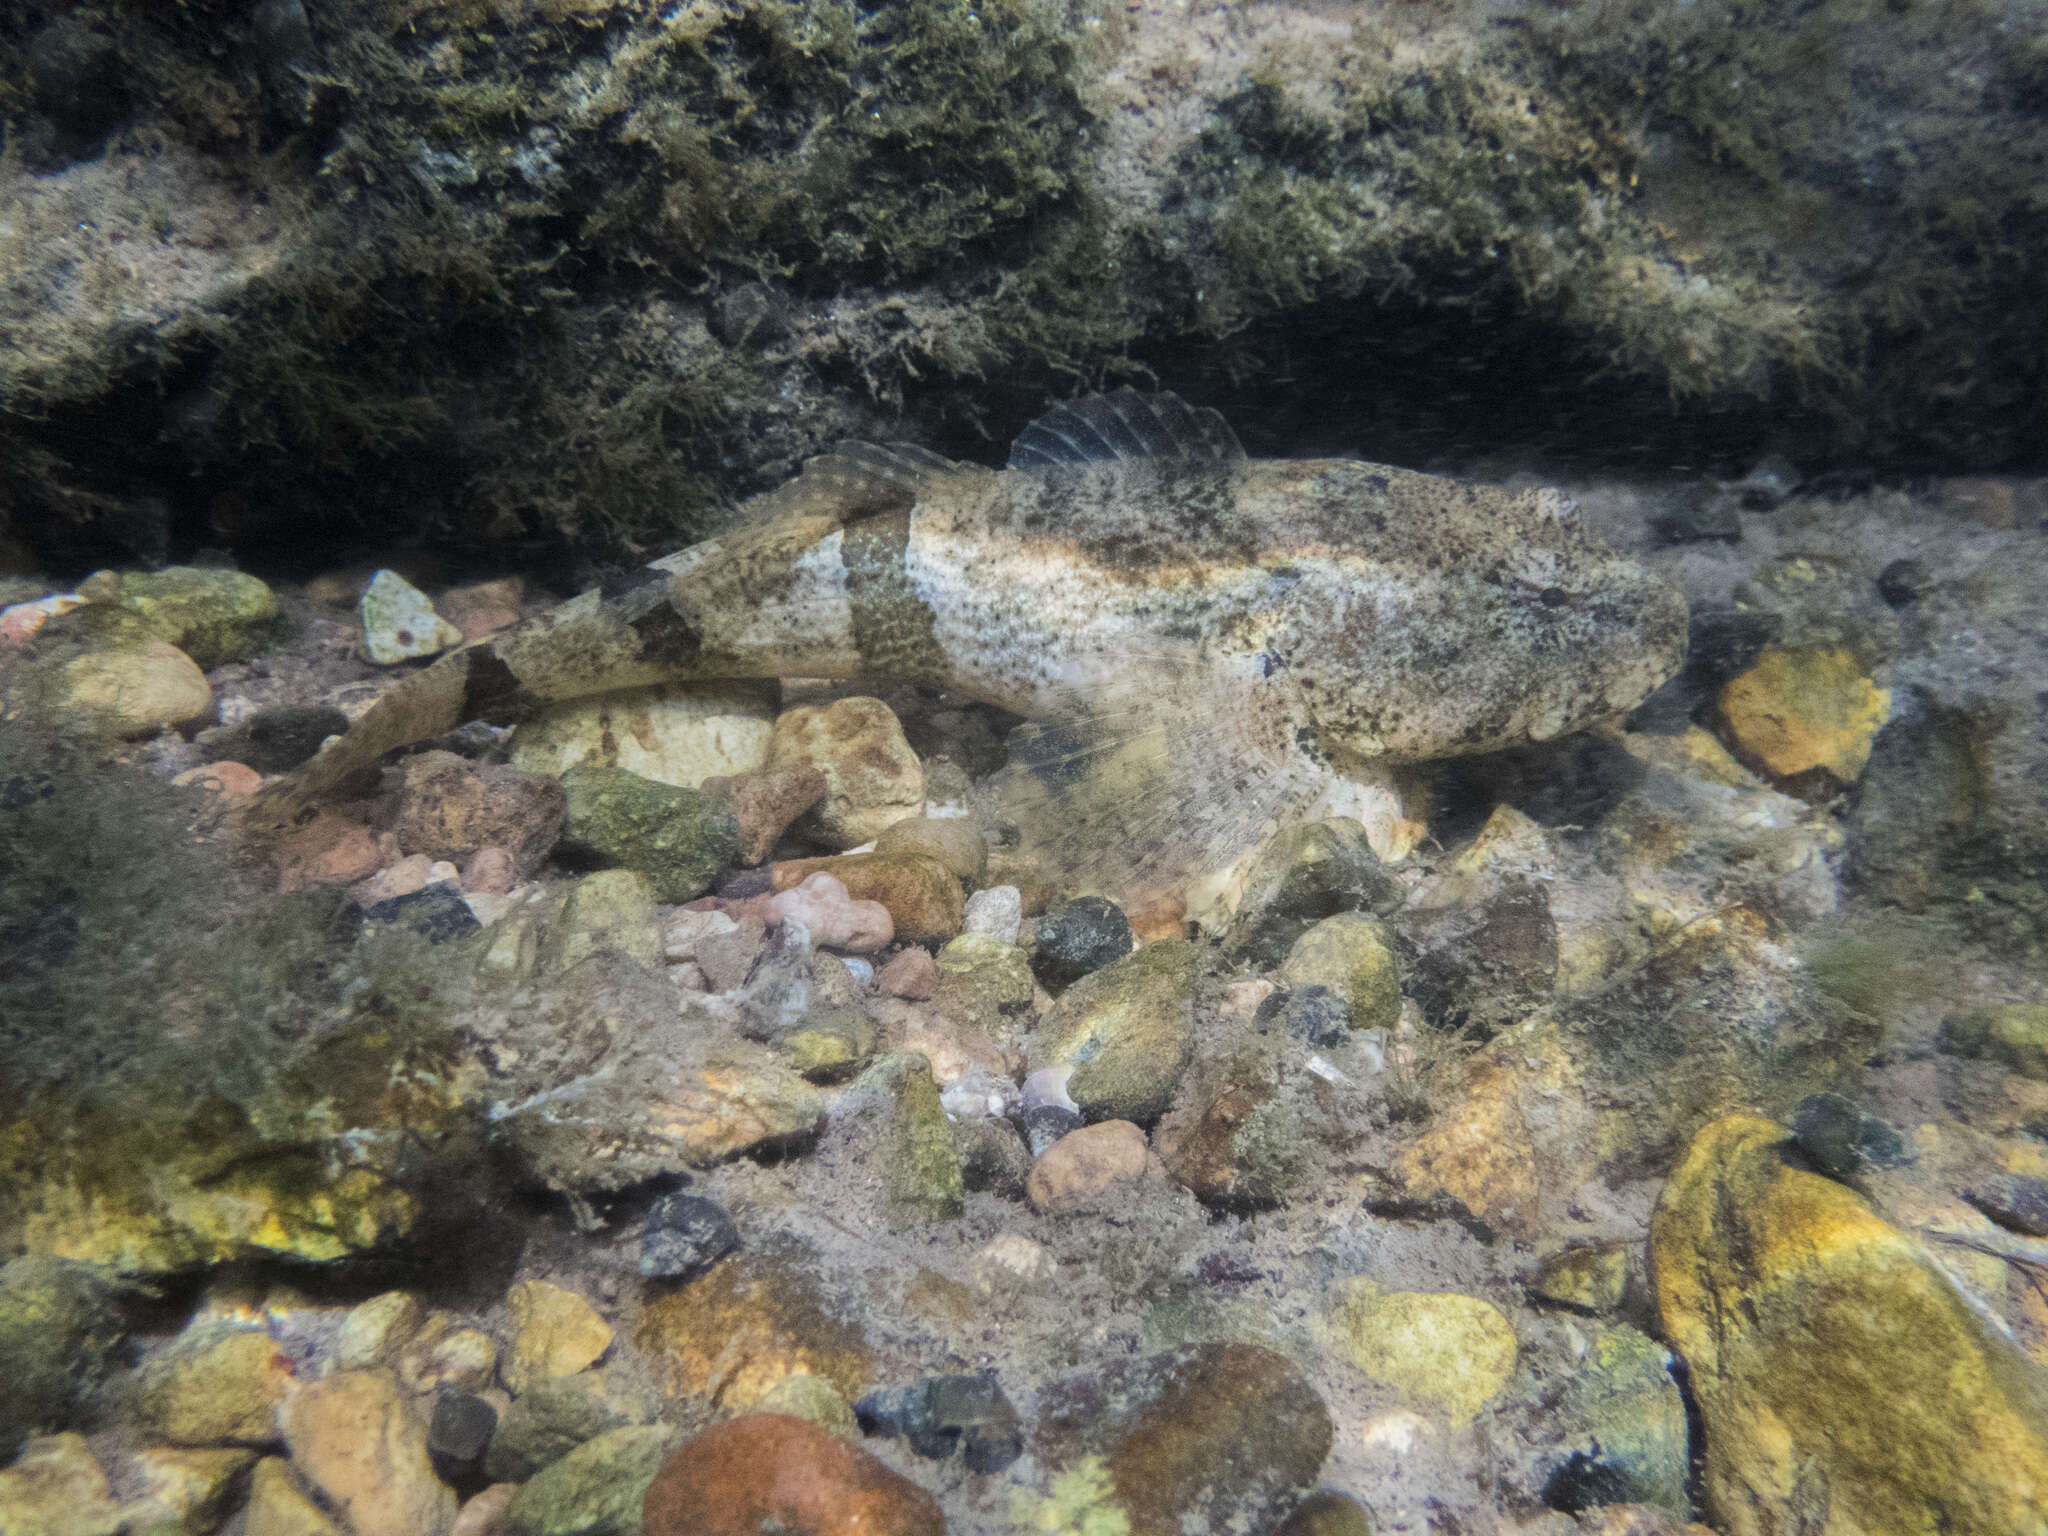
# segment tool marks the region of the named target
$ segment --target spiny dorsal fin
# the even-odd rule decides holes
[[[1013,443],[1008,462],[1010,469],[1031,469],[1123,459],[1180,460],[1201,463],[1229,463],[1246,457],[1229,425],[1214,410],[1192,407],[1170,391],[1145,396],[1125,387],[1105,395],[1090,396],[1058,405],[1028,425]]]
[[[735,518],[735,528],[753,528],[795,517],[821,517],[844,524],[875,514],[905,508],[915,501],[921,487],[933,477],[960,472],[964,466],[923,448],[907,444],[879,444],[852,440],[807,462],[797,476],[779,488],[749,500]]]

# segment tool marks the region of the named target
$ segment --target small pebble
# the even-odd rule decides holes
[[[1024,1109],[1021,1121],[1027,1143],[1034,1157],[1042,1157],[1063,1138],[1082,1127],[1084,1122],[1078,1111],[1053,1104],[1041,1104]]]
[[[254,793],[261,786],[262,776],[256,770],[240,762],[222,760],[187,770],[175,776],[172,782],[175,787],[197,787],[224,800],[237,800]]]
[[[871,990],[874,984],[875,972],[872,963],[867,959],[856,956],[844,956],[842,960],[843,965],[858,987],[864,991]]]
[[[1254,1016],[1254,1025],[1263,1031],[1280,1031],[1291,1035],[1316,1048],[1327,1049],[1345,1043],[1350,1035],[1350,1011],[1342,999],[1327,986],[1311,985],[1272,994],[1259,1005]]]
[[[433,884],[448,883],[460,886],[460,873],[454,864],[444,861],[436,861],[424,854],[412,854],[400,859],[352,888],[350,894],[356,904],[366,909],[397,898],[414,894]]]
[[[741,1241],[731,1217],[716,1201],[686,1194],[670,1194],[658,1200],[645,1217],[639,1268],[644,1276],[687,1280],[708,1269],[715,1261],[738,1248]]]
[[[1928,569],[1922,560],[1909,557],[1896,560],[1885,566],[1876,579],[1878,593],[1888,606],[1897,609],[1913,605],[1924,597],[1931,584]]]
[[[686,908],[671,913],[664,927],[664,958],[671,963],[682,963],[697,960],[700,946],[705,940],[734,933],[740,926],[735,918],[722,911]]]
[[[894,938],[894,924],[887,909],[877,902],[851,899],[842,881],[822,871],[807,876],[800,884],[766,899],[767,914],[773,922],[800,922],[810,934],[814,943],[830,948],[870,952],[886,947]]]
[[[969,934],[981,934],[1005,944],[1016,944],[1022,920],[1022,899],[1017,887],[1009,885],[1000,885],[976,892],[967,899],[963,932]]]
[[[935,995],[939,980],[936,962],[930,951],[920,946],[913,946],[900,952],[884,965],[877,978],[877,988],[887,995],[914,1001],[928,1000]]]
[[[475,851],[461,870],[460,883],[464,893],[501,895],[509,893],[517,883],[517,873],[512,854],[502,847],[488,846]]]
[[[391,570],[378,570],[358,605],[366,650],[372,661],[382,666],[429,656],[462,642],[462,631],[439,616],[427,596]]]

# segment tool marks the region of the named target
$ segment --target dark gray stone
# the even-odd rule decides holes
[[[1127,918],[1114,903],[1102,897],[1082,897],[1056,905],[1038,919],[1031,963],[1034,974],[1049,990],[1058,990],[1132,952],[1134,941]]]
[[[716,1202],[705,1197],[673,1193],[658,1200],[645,1218],[639,1272],[650,1277],[689,1279],[703,1272],[722,1257],[740,1247],[740,1237],[728,1213]]]
[[[905,1386],[875,1391],[854,1404],[854,1413],[864,1434],[903,1438],[915,1455],[939,1461],[961,1453],[969,1470],[979,1474],[997,1473],[1012,1464],[1022,1452],[1022,1434],[1016,1411],[1000,1387],[994,1370],[973,1373],[931,1376]]]
[[[1906,1158],[1901,1138],[1892,1128],[1839,1093],[1819,1093],[1806,1098],[1796,1107],[1792,1124],[1795,1141],[1817,1170],[1835,1179],[1845,1179],[1866,1166],[1894,1166]]]
[[[475,932],[482,926],[454,884],[443,881],[413,892],[373,904],[364,912],[365,924],[410,927],[436,945]]]

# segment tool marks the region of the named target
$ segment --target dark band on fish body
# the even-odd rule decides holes
[[[860,520],[846,527],[843,538],[842,559],[854,639],[865,668],[936,683],[951,674],[951,664],[936,635],[936,616],[911,583],[906,564],[909,536],[909,508]]]
[[[641,659],[671,671],[679,678],[695,673],[704,652],[701,632],[680,609],[671,594],[655,602],[627,622],[639,640]]]
[[[515,724],[531,715],[537,702],[491,645],[483,645],[464,653],[468,662],[459,721],[480,720],[493,725]]]

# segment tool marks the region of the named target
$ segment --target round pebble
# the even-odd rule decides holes
[[[1032,958],[1033,970],[1045,987],[1060,989],[1133,951],[1134,942],[1130,925],[1123,912],[1112,902],[1100,897],[1083,897],[1059,904],[1040,917],[1036,926],[1036,945]]]
[[[966,904],[963,933],[984,935],[1005,944],[1015,944],[1022,923],[1022,900],[1018,889],[1011,885],[1001,885],[979,891],[969,897]]]
[[[680,1279],[693,1278],[740,1245],[738,1232],[729,1214],[714,1200],[687,1194],[670,1194],[655,1202],[644,1222],[639,1271],[645,1276]]]

